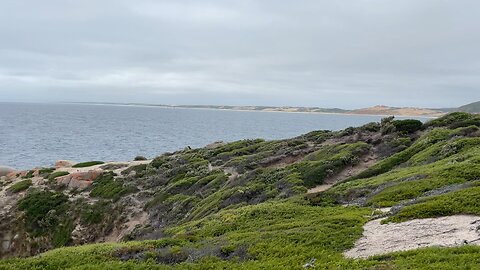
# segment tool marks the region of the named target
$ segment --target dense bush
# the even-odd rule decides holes
[[[405,120],[396,120],[392,122],[393,126],[394,126],[396,131],[399,132],[409,133],[413,133],[422,129],[423,125],[424,124],[420,121],[418,120],[409,119]]]
[[[55,246],[60,246],[66,243],[69,237],[64,237],[66,233],[71,225],[67,212],[69,208],[68,198],[62,193],[43,191],[34,191],[18,202],[19,209],[25,213],[25,228],[35,236],[46,235],[53,233],[53,237],[57,245]]]

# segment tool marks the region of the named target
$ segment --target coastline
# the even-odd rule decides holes
[[[59,104],[64,104],[85,105],[108,106],[136,107],[145,107],[171,109],[179,109],[202,110],[231,111],[244,112],[274,113],[282,113],[305,114],[335,115],[356,116],[374,116],[387,117],[392,116],[404,118],[409,117],[432,119],[440,117],[445,114],[433,115],[397,114],[369,114],[349,112],[342,113],[340,112],[326,112],[304,111],[271,110],[265,109],[267,110],[242,109],[236,108],[223,108],[207,107],[203,107],[183,105],[166,105],[158,104],[160,105],[148,104],[133,104],[111,103],[69,102],[56,103]]]

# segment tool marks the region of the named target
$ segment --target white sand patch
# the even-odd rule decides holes
[[[332,184],[322,184],[324,185],[319,185],[315,187],[308,190],[307,192],[308,194],[319,193],[325,191],[329,189],[334,185]]]
[[[480,236],[479,232],[480,224],[480,216],[456,215],[447,217],[420,219],[397,223],[381,224],[382,218],[365,223],[363,237],[357,241],[354,248],[345,252],[344,255],[350,258],[366,258],[375,255],[379,255],[399,251],[403,251],[432,246],[450,247],[468,244],[480,244]]]

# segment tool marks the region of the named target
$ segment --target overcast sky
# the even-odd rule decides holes
[[[285,105],[355,108],[380,104],[401,106],[448,107],[480,100],[480,0],[367,0],[343,1],[301,0],[297,1],[277,0],[174,0],[170,1],[124,0],[30,0],[0,0],[0,101],[70,101],[141,102],[171,104]]]

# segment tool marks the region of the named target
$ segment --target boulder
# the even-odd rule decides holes
[[[84,172],[72,173],[68,175],[60,177],[57,178],[57,184],[66,186],[67,188],[72,189],[77,189],[81,190],[85,189],[90,186],[93,182],[95,180],[101,175],[103,171],[101,170],[90,170],[92,171]]]
[[[7,166],[0,166],[0,177],[2,176],[6,176],[10,174],[11,173],[15,172],[15,169],[12,168]]]
[[[213,149],[226,145],[226,143],[222,141],[216,141],[216,142],[209,144],[205,147],[208,149]]]
[[[55,164],[55,168],[63,168],[72,167],[75,163],[75,162],[67,160],[57,160]]]

